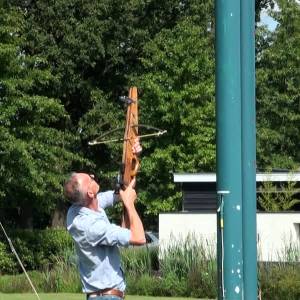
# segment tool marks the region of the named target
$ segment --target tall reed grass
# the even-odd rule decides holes
[[[121,251],[122,260],[127,282],[127,293],[134,295],[164,296],[206,298],[217,298],[217,271],[215,249],[209,241],[197,239],[191,235],[184,239],[175,241],[170,245],[158,251],[156,247],[130,247]],[[287,245],[285,255],[282,256],[283,260],[279,262],[271,262],[259,263],[259,285],[262,295],[262,299],[285,300],[300,300],[300,269],[299,256],[299,249],[294,245]],[[41,270],[29,273],[39,292],[80,292],[81,288],[74,250],[68,250],[63,255],[57,256],[54,265],[44,265]],[[30,287],[26,280],[25,275],[0,276],[0,291],[8,293],[19,292],[31,292]]]
[[[215,251],[212,247],[212,242],[204,239],[201,239],[193,234],[189,234],[185,239],[173,239],[174,242],[161,250],[160,255],[160,270],[163,278],[174,278],[185,285],[185,291],[183,288],[184,295],[195,297],[206,297],[215,298],[217,294],[217,280],[216,282],[217,271]]]

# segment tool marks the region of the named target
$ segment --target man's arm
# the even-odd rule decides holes
[[[142,245],[146,243],[145,234],[142,222],[135,208],[135,207],[134,203],[137,196],[135,191],[133,188],[135,184],[135,179],[131,181],[131,182],[125,191],[121,190],[120,191],[120,195],[121,199],[123,202],[127,215],[128,219],[127,219],[130,231],[130,243],[136,245]]]
[[[119,200],[119,196],[114,193],[114,191],[110,190],[112,191],[101,192],[97,194],[98,204],[98,208],[102,208],[104,209],[112,206],[116,204]]]
[[[130,229],[130,223],[127,211],[125,207],[124,206],[123,211],[121,223],[121,227],[125,228]]]
[[[123,204],[123,210],[121,223],[121,227],[130,229],[130,223],[128,214],[127,210]],[[138,136],[135,140],[133,145],[132,148],[133,153],[137,155],[137,156],[142,152],[142,148],[139,141],[139,140]]]

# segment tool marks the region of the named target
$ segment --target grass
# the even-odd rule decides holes
[[[56,293],[58,294],[51,293],[53,294],[48,293],[50,294],[39,294],[41,300],[85,300],[85,296],[82,294]],[[0,293],[0,300],[37,300],[37,297],[33,294],[6,294]],[[193,300],[197,298],[189,298],[161,297],[139,296],[132,296],[128,295],[127,297],[126,295],[126,300],[153,300],[157,299],[170,300]]]

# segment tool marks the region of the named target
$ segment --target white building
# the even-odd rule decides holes
[[[189,235],[193,235],[211,244],[216,246],[216,232],[217,228],[216,209],[216,174],[174,174],[174,182],[182,184],[183,196],[183,211],[175,213],[162,213],[159,217],[159,230],[160,244],[163,248],[178,239],[184,239]],[[300,261],[300,211],[292,212],[287,212],[274,213],[260,212],[257,213],[257,232],[258,260],[266,261],[288,260],[290,256],[298,253],[298,258]],[[258,185],[265,181],[280,182],[293,181],[300,182],[300,173],[288,174],[290,173],[274,173],[270,174],[262,173],[258,173],[256,178]]]

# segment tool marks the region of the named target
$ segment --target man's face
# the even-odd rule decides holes
[[[89,188],[93,190],[92,191],[96,194],[99,192],[100,188],[99,182],[97,181],[95,176],[93,175],[95,174],[90,174],[88,175],[90,179]]]
[[[97,183],[93,174],[79,173],[78,175],[81,182],[81,186],[85,195],[86,193],[88,197],[91,198],[96,196],[100,189],[100,187],[98,183]]]

